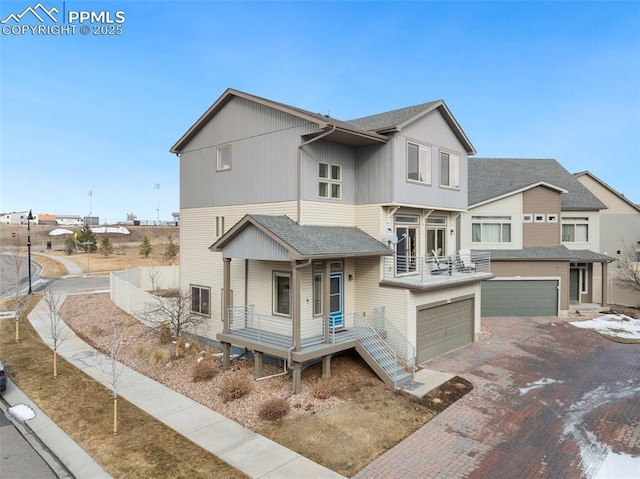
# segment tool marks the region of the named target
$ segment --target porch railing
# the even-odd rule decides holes
[[[444,256],[424,256],[396,255],[384,257],[384,278],[399,278],[409,276],[413,277],[419,276],[421,281],[431,281],[443,276],[458,276],[462,274],[485,273],[490,273],[490,252],[484,251],[471,251],[467,250]]]
[[[406,338],[386,317],[384,307],[375,307],[373,317],[373,327],[376,331],[397,354],[404,365],[411,370],[412,375],[415,373],[415,363],[416,353],[415,348]]]

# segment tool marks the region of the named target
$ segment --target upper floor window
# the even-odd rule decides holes
[[[472,218],[472,242],[477,243],[507,243],[511,242],[511,216],[504,215],[494,216],[484,216],[474,215]]]
[[[206,287],[196,286],[191,285],[191,311],[194,313],[210,316],[210,288]]]
[[[319,165],[319,187],[318,194],[320,198],[324,198],[341,199],[342,171],[341,165],[325,163],[320,162]]]
[[[562,217],[562,242],[589,242],[588,233],[588,217]]]
[[[231,145],[226,145],[217,148],[217,171],[225,171],[231,169]]]
[[[440,154],[440,185],[453,188],[459,188],[459,156],[447,152],[441,151]]]
[[[407,152],[407,180],[414,181],[427,184],[431,184],[431,148],[421,145],[409,142]]]

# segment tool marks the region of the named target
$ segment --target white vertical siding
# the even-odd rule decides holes
[[[520,249],[523,247],[522,196],[521,192],[511,196],[497,200],[493,202],[473,208],[461,215],[461,247],[466,248],[487,250],[494,249]],[[471,243],[471,215],[511,215],[511,243]]]

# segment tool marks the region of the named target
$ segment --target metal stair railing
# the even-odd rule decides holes
[[[373,322],[373,327],[379,334],[385,338],[385,342],[396,352],[404,366],[405,366],[411,371],[411,375],[415,374],[415,359],[416,355],[414,347],[406,338],[386,317],[384,313],[385,307],[374,307]]]

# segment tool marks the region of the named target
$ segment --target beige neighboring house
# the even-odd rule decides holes
[[[600,212],[600,252],[617,259],[626,252],[635,251],[636,260],[640,262],[640,206],[632,202],[589,171],[574,173],[574,177],[608,207]],[[640,307],[640,292],[621,289],[616,283],[615,279],[618,273],[618,262],[614,261],[609,267],[607,279],[610,303]],[[597,279],[601,281],[602,275],[601,269],[597,269],[593,272]],[[600,301],[600,297],[596,295],[593,300]]]
[[[36,216],[36,224],[41,225],[49,225],[53,226],[57,225],[57,216],[54,214],[48,214],[40,213],[34,216]]]
[[[474,341],[480,333],[480,282],[491,277],[488,255],[461,255],[456,249],[456,219],[467,207],[467,156],[476,152],[443,100],[439,100],[348,121],[344,121],[229,88],[170,149],[180,157],[180,285],[192,295],[192,311],[208,318],[206,336],[220,343],[228,367],[232,346],[255,354],[255,377],[260,377],[263,356],[277,358],[293,373],[293,391],[299,391],[303,364],[322,360],[323,374],[330,375],[331,355],[354,348],[386,383],[395,387],[412,378],[415,364]]]

